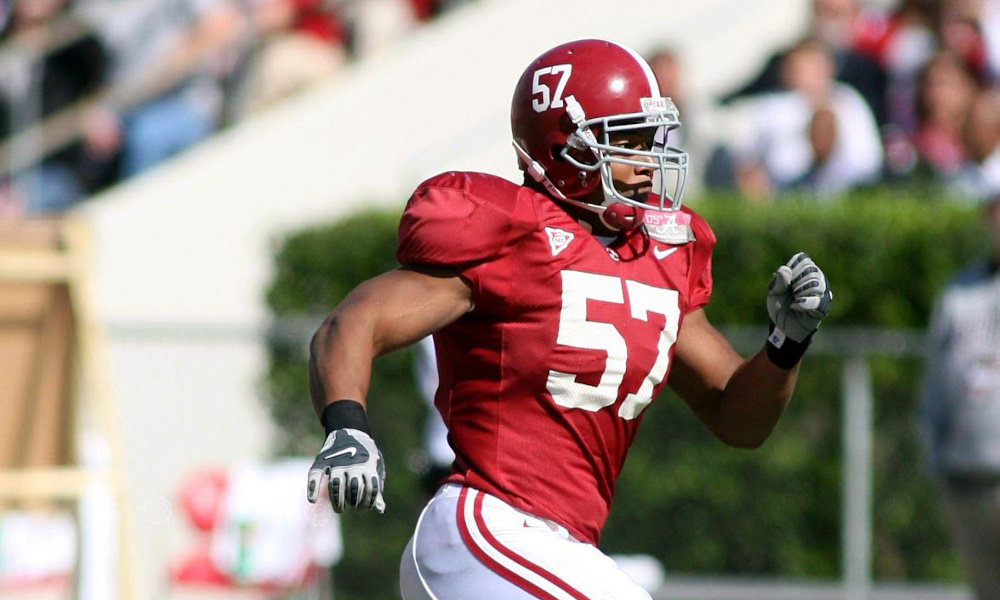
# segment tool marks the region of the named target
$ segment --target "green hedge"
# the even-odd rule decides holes
[[[601,546],[610,553],[649,553],[657,556],[671,573],[740,574],[832,578],[840,573],[840,359],[807,355],[794,401],[771,439],[757,452],[736,451],[716,442],[669,391],[649,411],[625,467]],[[974,210],[880,192],[824,206],[794,201],[758,206],[720,197],[696,204],[719,236],[713,267],[715,291],[706,312],[716,325],[767,325],[763,293],[773,269],[798,250],[806,249],[827,272],[836,296],[827,326],[925,327],[935,293],[959,265],[984,252],[987,240]],[[913,404],[921,368],[920,360],[880,358],[872,362],[876,393],[874,570],[879,579],[956,580],[960,572],[947,540],[932,487],[921,466],[913,422]],[[372,428],[388,462],[387,514],[344,517],[346,553],[334,576],[340,598],[394,598],[399,555],[410,534],[424,498],[410,464],[413,450],[419,447],[425,407],[413,386],[410,351],[403,350],[377,360],[370,393]],[[305,317],[316,322],[362,280],[397,266],[394,259],[397,209],[364,213],[288,235],[276,253],[275,276],[267,297],[275,317]],[[307,401],[306,344],[276,337],[271,342],[267,385],[272,413],[283,431],[282,452],[312,455],[322,439]]]

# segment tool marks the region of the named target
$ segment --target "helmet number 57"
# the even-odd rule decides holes
[[[537,70],[533,73],[532,84],[532,92],[533,96],[541,95],[541,97],[532,97],[532,107],[537,112],[542,112],[552,108],[564,108],[563,93],[572,72],[572,64],[560,64],[549,67],[545,67]],[[544,75],[559,75],[560,77],[553,94],[548,85],[542,83],[540,78]]]

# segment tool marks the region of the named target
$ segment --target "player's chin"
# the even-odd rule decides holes
[[[632,187],[627,187],[623,189],[618,189],[618,192],[624,197],[630,200],[641,200],[646,198],[652,191],[652,187],[647,185],[648,186]]]

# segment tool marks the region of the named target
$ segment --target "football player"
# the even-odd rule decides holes
[[[434,401],[445,422],[456,458],[450,475],[423,512],[401,562],[400,586],[404,599],[649,599],[648,595],[595,546],[612,500],[617,477],[646,408],[667,381],[716,437],[735,447],[757,448],[771,432],[792,394],[800,359],[829,308],[831,295],[823,272],[802,252],[777,269],[764,298],[774,326],[761,351],[744,360],[707,320],[703,309],[711,293],[711,253],[716,238],[706,222],[681,203],[688,167],[687,154],[668,144],[669,133],[679,126],[677,110],[660,92],[648,64],[629,47],[603,40],[581,40],[558,46],[532,61],[516,86],[511,111],[514,149],[526,179],[519,185],[484,173],[448,172],[422,183],[411,196],[400,222],[398,258],[403,267],[360,284],[326,319],[311,343],[310,384],[313,405],[328,435],[308,477],[308,498],[315,503],[325,483],[334,509],[383,510],[384,464],[364,416],[372,358],[434,334],[441,382]]]

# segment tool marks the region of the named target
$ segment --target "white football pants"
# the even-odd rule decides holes
[[[561,526],[515,509],[497,498],[472,488],[447,483],[440,489],[421,514],[416,529],[403,554],[400,570],[400,587],[403,600],[520,600],[651,600],[650,596],[609,558],[594,546],[577,541]]]

